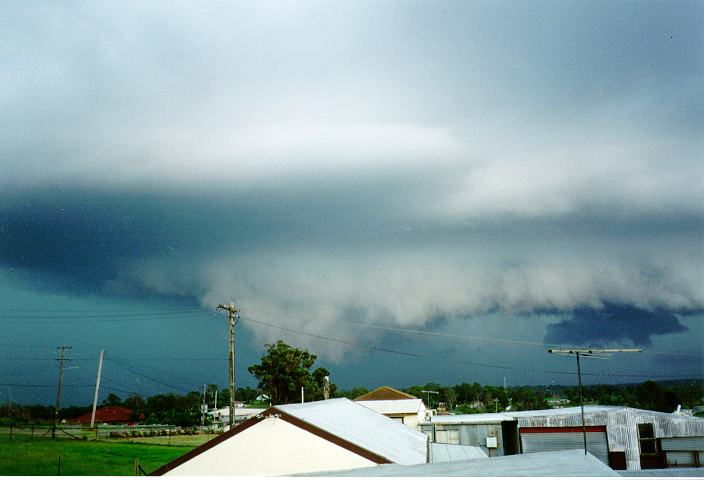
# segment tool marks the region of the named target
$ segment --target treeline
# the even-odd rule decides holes
[[[203,392],[192,391],[184,395],[173,393],[159,394],[145,398],[137,393],[131,393],[124,400],[114,393],[109,393],[100,406],[119,406],[128,408],[132,410],[132,421],[150,424],[167,424],[187,427],[201,424],[201,406],[203,402]],[[53,421],[55,410],[54,406],[36,405],[21,405],[14,403],[7,403],[0,406],[0,424],[41,424]],[[216,400],[219,408],[229,405],[229,389],[220,389],[217,385],[208,385],[205,391],[205,402],[210,410],[214,408]],[[257,398],[260,394],[258,390],[250,387],[237,388],[236,397],[236,402],[265,406],[269,403],[257,403]],[[68,421],[81,415],[92,411],[92,405],[84,406],[71,406],[60,409],[59,419]]]
[[[578,387],[561,385],[508,387],[481,385],[477,382],[445,386],[434,383],[400,389],[431,404],[431,408],[438,408],[457,413],[479,413],[504,411],[509,407],[515,411],[579,405]],[[640,384],[584,386],[583,393],[585,404],[617,405],[671,413],[680,405],[685,409],[704,404],[704,382],[700,380],[689,381],[660,383],[649,381]],[[192,391],[184,395],[173,393],[159,394],[145,398],[135,392],[123,399],[114,393],[109,394],[100,406],[122,406],[133,410],[132,420],[149,424],[167,424],[187,427],[201,424],[202,392]],[[54,407],[42,405],[20,405],[13,403],[0,404],[0,424],[46,423],[54,419]],[[205,402],[209,409],[225,407],[229,404],[229,390],[220,388],[216,385],[208,385],[205,390]],[[237,388],[236,401],[252,406],[269,407],[269,401],[261,398],[261,390],[249,387]],[[58,418],[70,420],[92,410],[92,405],[63,407]],[[371,390],[361,386],[346,390],[331,391],[332,396],[354,399]]]
[[[504,411],[510,406],[513,411],[544,409],[558,406],[579,405],[579,391],[577,387],[556,385],[544,386],[525,386],[504,388],[499,386],[481,385],[475,382],[458,384],[454,386],[444,386],[434,383],[401,389],[405,392],[422,399],[433,408],[441,407],[455,413],[480,413]],[[674,412],[679,404],[683,408],[691,408],[704,404],[704,382],[700,380],[688,380],[680,382],[657,383],[652,380],[639,384],[583,386],[584,404],[592,404],[625,406],[663,412]],[[338,395],[353,399],[370,391],[364,387],[356,387],[349,390],[338,390]],[[438,392],[429,394],[424,392]]]

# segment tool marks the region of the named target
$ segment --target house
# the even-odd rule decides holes
[[[505,478],[516,477],[619,477],[617,473],[590,454],[585,455],[582,450],[566,450],[568,451],[535,453],[530,454],[447,462],[412,465],[381,465],[374,467],[342,471],[314,473],[300,476],[323,477],[484,477],[501,477]]]
[[[235,423],[238,424],[246,420],[263,412],[266,409],[260,408],[252,408],[241,406],[235,406]],[[209,413],[212,417],[214,425],[218,425],[225,426],[229,425],[229,406],[223,408],[211,410]]]
[[[320,471],[332,471],[366,467],[387,463],[409,465],[428,462],[429,453],[428,440],[426,435],[344,398],[272,407],[238,425],[234,428],[156,470],[152,475],[287,475]]]
[[[133,410],[122,406],[107,406],[96,409],[95,419],[95,423],[120,424],[129,423],[133,421]],[[92,415],[92,410],[71,420],[72,423],[90,424]],[[145,415],[142,414],[136,419],[143,420]]]
[[[585,431],[583,433],[580,407],[571,407],[559,409],[434,417],[428,422],[421,424],[421,428],[434,442],[478,446],[496,456],[583,448],[585,433],[587,440],[587,450],[597,458],[614,469],[633,470],[673,467],[700,467],[704,458],[704,419],[617,406],[597,406],[589,405],[584,407]]]
[[[353,400],[358,401],[367,401],[390,400],[417,399],[414,396],[388,386],[382,386],[374,390],[358,397]]]
[[[412,399],[380,400],[355,400],[356,403],[402,423],[412,428],[420,430],[420,422],[430,420],[430,411],[427,410],[422,400],[417,398]]]

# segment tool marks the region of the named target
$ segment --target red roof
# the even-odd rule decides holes
[[[95,421],[102,423],[128,423],[131,419],[133,414],[133,410],[125,407],[117,406],[109,406],[96,409]],[[73,419],[72,422],[83,423],[90,423],[92,412],[88,412]]]

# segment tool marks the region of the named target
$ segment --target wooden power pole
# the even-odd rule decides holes
[[[228,314],[230,338],[229,369],[229,389],[230,393],[229,408],[229,425],[231,430],[235,425],[235,345],[235,320],[239,310],[235,308],[234,304],[232,302],[226,306],[222,304],[217,305],[217,309],[221,309],[226,310]]]
[[[67,360],[64,355],[66,350],[73,348],[69,346],[60,346],[56,348],[60,351],[60,357],[58,360],[60,363],[59,374],[59,378],[57,392],[57,398],[54,419],[52,431],[52,439],[55,439],[56,430],[57,422],[60,412],[61,399],[62,391],[62,382],[64,362]]]
[[[97,399],[98,401],[100,383],[101,377],[102,367],[104,356],[104,350],[100,351],[98,370],[95,388],[94,398],[92,410],[90,428],[92,429],[94,426],[97,404]]]

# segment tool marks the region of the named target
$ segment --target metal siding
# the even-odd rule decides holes
[[[691,452],[666,452],[666,458],[668,466],[672,467],[679,466],[694,466],[695,464],[694,454]]]
[[[590,411],[585,408],[585,425],[607,425],[607,433],[609,449],[613,452],[625,452],[628,470],[640,470],[640,448],[638,438],[637,427],[638,423],[653,423],[655,438],[686,437],[699,437],[704,436],[704,418],[678,416],[671,414],[628,408],[594,411]],[[525,413],[517,418],[519,427],[542,427],[581,426],[581,413],[573,411],[567,414],[561,414],[560,409],[556,409],[554,413],[550,415],[530,416]]]
[[[699,451],[704,452],[704,437],[690,437],[686,438],[665,438],[661,439],[661,446],[663,451],[673,450],[686,451]]]
[[[521,443],[524,454],[548,451],[559,451],[575,449],[583,449],[583,432],[554,432],[552,433],[521,433]],[[608,448],[606,432],[587,432],[587,451],[596,457],[608,466]]]

